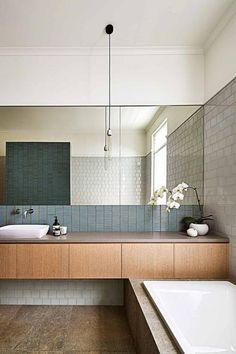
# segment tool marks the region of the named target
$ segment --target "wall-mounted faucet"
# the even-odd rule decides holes
[[[19,208],[14,208],[11,213],[13,215],[19,215],[21,211]]]
[[[35,211],[31,208],[29,209],[24,211],[23,216],[24,214],[24,218],[26,218],[28,214],[31,214]]]

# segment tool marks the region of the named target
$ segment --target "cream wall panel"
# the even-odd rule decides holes
[[[24,55],[24,48],[18,56],[17,51],[8,53],[6,49],[0,52],[0,105],[102,105],[107,104],[107,82],[107,55],[90,55],[82,53],[81,55],[67,55],[66,51],[47,55],[45,49],[42,54],[27,50]],[[203,90],[204,85],[203,55],[200,51],[191,53],[175,49],[167,53],[163,52],[149,53],[144,50],[140,53],[130,50],[130,54],[125,51],[112,56],[112,104],[119,105],[138,105],[199,104],[203,103],[204,94]]]

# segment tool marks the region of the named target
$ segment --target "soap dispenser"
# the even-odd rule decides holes
[[[55,218],[53,225],[53,235],[56,236],[60,236],[60,224],[59,224],[57,216],[53,217]]]

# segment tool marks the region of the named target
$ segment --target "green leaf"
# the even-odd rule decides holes
[[[184,217],[182,220],[182,222],[186,224],[187,225],[191,224],[192,223],[196,223],[196,219],[192,217],[188,216],[190,217]]]

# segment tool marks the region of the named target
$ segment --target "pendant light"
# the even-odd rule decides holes
[[[111,158],[112,143],[111,139],[112,135],[111,124],[111,35],[113,32],[113,26],[110,24],[108,24],[105,29],[106,33],[108,36],[108,111],[105,107],[105,140],[104,151],[105,157],[107,157]]]
[[[104,169],[107,170],[108,168],[109,149],[108,144],[108,137],[107,132],[108,128],[107,121],[107,107],[105,107],[104,114],[104,126],[105,130],[104,139]]]

